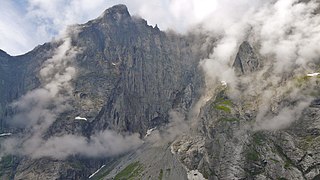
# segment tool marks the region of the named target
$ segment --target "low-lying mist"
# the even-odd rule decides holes
[[[232,5],[228,6],[224,6],[223,12],[230,12],[230,14],[223,13],[223,18],[213,12],[212,19],[208,18],[203,24],[206,29],[213,32],[214,36],[220,37],[210,56],[206,59],[202,60],[200,64],[204,71],[206,76],[207,94],[214,90],[221,81],[227,82],[229,89],[229,96],[236,101],[251,97],[258,99],[260,104],[257,115],[255,129],[260,129],[271,130],[285,128],[292,122],[298,119],[301,113],[309,104],[312,98],[304,86],[298,86],[296,80],[307,75],[307,73],[318,71],[320,53],[319,48],[319,30],[320,16],[316,13],[319,3],[315,1],[303,2],[296,0],[280,0],[276,1],[262,1],[256,6],[250,6],[251,1],[247,1],[238,7]],[[262,68],[249,74],[241,76],[234,71],[233,64],[240,45],[244,41],[248,41],[258,55],[259,61]],[[283,100],[285,99],[295,103],[277,106],[272,114],[269,113],[278,99]],[[309,84],[309,89],[314,89],[315,85]],[[238,11],[238,9],[247,9],[244,11]],[[239,85],[247,88],[239,88]]]

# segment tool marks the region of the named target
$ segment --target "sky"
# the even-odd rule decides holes
[[[49,41],[61,34],[68,25],[85,22],[100,15],[103,11],[105,9],[117,3],[107,0],[95,0],[91,1],[87,0],[73,0],[69,1],[65,0],[2,0],[0,3],[0,48],[11,55],[18,55],[23,54],[31,50],[38,45]]]
[[[36,46],[52,40],[62,34],[68,25],[84,23],[99,16],[105,9],[117,4],[126,4],[132,16],[133,15],[140,16],[147,20],[150,25],[158,25],[162,30],[173,29],[180,32],[184,32],[190,25],[200,21],[216,9],[219,0],[155,0],[151,1],[139,0],[0,0],[0,48],[11,55],[21,55],[31,50]]]

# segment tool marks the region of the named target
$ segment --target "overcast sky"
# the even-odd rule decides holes
[[[140,16],[147,20],[150,25],[157,25],[163,30],[170,28],[181,32],[186,30],[190,25],[200,21],[217,8],[217,0],[131,0],[0,0],[0,48],[10,54],[15,55],[23,54],[31,50],[36,46],[44,43],[59,35],[65,29],[67,25],[78,23],[84,23],[99,16],[104,10],[116,4],[126,4],[131,14]]]

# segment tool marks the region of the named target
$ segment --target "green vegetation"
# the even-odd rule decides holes
[[[161,180],[162,180],[163,176],[163,170],[161,168],[158,179]]]
[[[3,157],[2,158],[0,162],[0,167],[6,167],[4,168],[9,167],[13,165],[13,156],[12,155],[8,155]]]
[[[247,155],[247,159],[251,161],[258,161],[260,157],[259,153],[255,150],[252,149],[248,151]]]
[[[311,77],[306,76],[303,76],[295,78],[295,81],[297,86],[301,86],[307,82],[310,78]]]
[[[216,104],[215,109],[223,111],[227,113],[231,113],[231,109],[229,107],[221,105],[217,105]]]
[[[217,98],[214,102],[213,105],[214,103],[213,108],[214,108],[218,110],[223,111],[226,113],[231,113],[231,109],[233,105],[232,101],[228,99],[221,98]]]
[[[137,178],[138,175],[143,171],[143,167],[141,163],[139,162],[135,162],[130,164],[129,165],[116,175],[114,179],[117,180],[128,180]]]
[[[284,166],[285,169],[289,169],[291,165],[291,162],[288,160],[287,160],[284,165]]]
[[[318,144],[319,140],[320,137],[318,135],[317,137],[310,135],[303,137],[300,141],[299,147],[305,150],[306,150],[313,147],[314,145]]]
[[[2,157],[2,158],[0,162],[0,177],[4,178],[2,176],[6,174],[10,176],[12,175],[12,171],[11,173],[10,170],[14,165],[14,156],[10,155],[9,155]]]
[[[305,138],[306,142],[311,143],[312,143],[312,142],[314,139],[314,137],[310,136],[308,136]]]
[[[285,160],[284,167],[286,169],[288,169],[292,166],[296,166],[293,164],[295,164],[291,159],[287,157],[282,148],[283,147],[281,147],[278,145],[275,146],[277,150],[279,155],[283,157],[281,158]]]
[[[279,161],[275,159],[271,158],[269,159],[275,163],[279,163]]]
[[[233,106],[232,101],[228,99],[223,101],[219,104],[227,105],[225,106],[231,106],[229,107]]]
[[[256,133],[252,136],[253,140],[254,143],[258,145],[263,145],[263,144],[266,140],[266,138],[264,134],[259,132]]]
[[[213,102],[216,104],[221,104],[229,106],[232,106],[233,104],[231,100],[220,97],[217,97],[215,101]]]
[[[84,166],[80,163],[82,162],[73,162],[69,165],[74,169],[76,169],[80,170],[84,168]]]

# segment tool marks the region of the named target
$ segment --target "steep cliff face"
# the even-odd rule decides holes
[[[235,69],[235,71],[239,74],[248,74],[250,73],[258,70],[261,62],[259,62],[259,60],[253,49],[250,44],[246,41],[240,45],[239,50],[237,54],[236,58],[233,65]]]
[[[92,128],[101,130],[107,128],[115,129],[119,131],[124,131],[145,133],[148,128],[157,126],[167,121],[167,113],[172,107],[179,93],[189,85],[194,86],[194,82],[198,82],[197,63],[198,60],[197,53],[186,40],[174,35],[167,35],[156,28],[148,26],[146,21],[130,16],[127,10],[124,6],[118,6],[106,11],[101,18],[88,23],[81,28],[76,44],[81,47],[85,47],[83,53],[84,57],[81,57],[77,60],[78,66],[84,70],[80,72],[79,79],[84,80],[77,82],[75,86],[83,89],[76,89],[77,93],[83,93],[89,95],[85,98],[90,98],[98,94],[102,94],[102,97],[95,97],[104,103],[99,109],[99,116],[95,117]],[[106,79],[97,79],[95,72],[98,76]],[[192,98],[197,97],[193,90]],[[94,81],[91,85],[85,87],[88,83]],[[188,106],[193,102],[191,99]]]
[[[320,171],[317,139],[319,135],[319,92],[316,88],[320,79],[292,75],[279,80],[276,85],[267,80],[272,74],[269,67],[264,67],[267,57],[262,58],[254,44],[248,41],[241,42],[232,66],[237,75],[236,94],[227,83],[218,84],[210,89],[212,96],[204,101],[200,94],[206,89],[202,70],[198,66],[201,59],[208,58],[215,44],[214,38],[199,34],[178,35],[174,33],[160,31],[157,27],[149,26],[145,20],[131,16],[124,5],[117,5],[105,11],[100,17],[85,24],[72,26],[63,39],[41,45],[25,55],[13,57],[0,51],[0,133],[12,133],[15,141],[7,141],[11,136],[5,134],[0,137],[0,147],[18,141],[18,146],[11,149],[13,153],[6,152],[0,160],[0,178],[5,179],[89,179],[194,179],[316,179]],[[312,96],[302,108],[301,117],[289,126],[280,129],[262,128],[256,124],[261,118],[261,107],[265,107],[264,118],[274,117],[282,113],[283,107],[289,108],[295,106],[300,100],[293,96],[301,94],[308,97]],[[123,151],[116,141],[106,145],[98,135],[104,132],[110,137],[116,133],[126,135],[137,133],[142,143],[136,148]],[[107,149],[117,151],[109,154],[104,151],[95,154],[79,150],[83,145],[97,147],[88,151]],[[57,152],[51,152],[48,148],[55,148],[60,147]],[[264,92],[275,92],[273,96],[266,96]],[[288,84],[289,89],[277,88]],[[254,88],[262,84],[262,90]],[[25,105],[21,108],[13,102]],[[17,151],[20,147],[27,152]],[[294,94],[296,86],[300,91]],[[128,145],[132,141],[123,141]],[[200,109],[199,102],[204,104]],[[115,150],[111,146],[120,147]],[[45,112],[45,118],[40,112]],[[120,138],[126,139],[127,135]],[[72,148],[68,149],[70,143]]]
[[[11,57],[4,52],[2,50],[0,56],[1,63],[0,64],[1,80],[0,99],[0,107],[1,111],[0,112],[0,116],[2,117],[4,113],[5,106],[7,103],[7,99],[8,95],[7,90],[8,89],[4,88],[9,86],[8,80],[10,76],[11,73],[10,68],[8,64],[8,61],[10,58]],[[3,119],[1,117],[0,121],[1,123],[0,127],[2,131],[3,128]]]
[[[48,52],[51,46],[48,44],[46,44],[41,47],[36,48],[33,52],[31,52],[22,56],[13,57],[9,55],[2,51],[0,53],[0,60],[1,58],[0,65],[1,80],[0,95],[0,103],[1,109],[0,111],[1,129],[2,132],[5,124],[4,119],[4,115],[12,113],[8,107],[9,104],[24,94],[29,90],[31,90],[39,86],[39,80],[37,79],[37,75],[41,62],[41,60],[51,56]]]
[[[319,83],[319,78],[297,77],[293,76],[293,78],[285,80],[281,83],[293,81],[294,87],[303,89],[302,91],[294,96],[290,96],[288,92],[278,97],[271,97],[267,108],[270,116],[279,116],[281,108],[295,106],[296,102],[295,98],[312,90],[311,94],[313,101],[304,106],[301,115],[297,112],[298,120],[286,127],[278,129],[266,130],[253,126],[257,121],[260,111],[259,106],[261,107],[261,97],[251,90],[249,94],[245,93],[248,86],[239,85],[242,91],[235,97],[230,94],[230,88],[226,85],[219,85],[214,91],[214,96],[202,108],[199,117],[198,130],[193,131],[193,133],[178,138],[172,145],[173,150],[181,161],[190,169],[197,169],[209,179],[317,179],[319,175],[319,158],[317,154],[318,145],[315,141],[319,135],[318,122],[319,116],[318,95],[319,91],[317,87]],[[240,46],[233,66],[238,75],[244,75],[251,77],[255,77],[257,72],[263,63],[258,58],[258,54],[251,46],[248,42],[244,42]],[[275,92],[279,90],[282,86],[268,86]],[[281,118],[274,122],[270,122],[264,126],[269,126],[273,123],[281,124]],[[255,84],[255,80],[251,79],[250,83]],[[296,117],[291,117],[291,122]],[[268,70],[264,72],[268,74]]]
[[[77,48],[74,60],[62,62],[61,68],[72,67],[76,69],[76,76],[65,85],[72,85],[71,89],[61,89],[61,93],[71,90],[73,96],[63,96],[68,98],[64,103],[73,107],[61,112],[44,133],[42,137],[47,138],[69,134],[81,135],[89,137],[104,130],[108,129],[123,133],[139,133],[142,138],[148,129],[159,127],[168,122],[168,113],[173,107],[178,106],[188,110],[198,97],[202,85],[201,74],[197,66],[201,54],[198,47],[201,43],[196,44],[191,42],[192,38],[187,38],[171,33],[166,34],[155,27],[148,26],[145,20],[135,17],[131,17],[125,5],[119,5],[106,10],[100,17],[85,24],[71,27],[68,35],[71,40],[71,45]],[[1,81],[4,85],[1,89],[1,122],[8,125],[1,129],[3,133],[10,132],[14,134],[28,133],[28,127],[25,131],[20,125],[18,131],[10,121],[17,111],[9,105],[28,92],[48,87],[47,78],[43,75],[57,54],[63,45],[60,40],[45,44],[22,56],[12,57],[3,53],[1,57]],[[14,179],[55,178],[87,179],[92,168],[96,169],[102,161],[83,159],[79,161],[75,158],[65,161],[58,161],[45,158],[35,159],[24,157],[20,157],[9,164],[15,175]],[[75,116],[85,117],[87,121],[74,121]],[[4,177],[9,177],[5,170]],[[71,54],[70,49],[65,54]],[[83,163],[87,165],[74,166]],[[184,98],[187,91],[187,99]],[[104,161],[109,162],[110,158]]]

